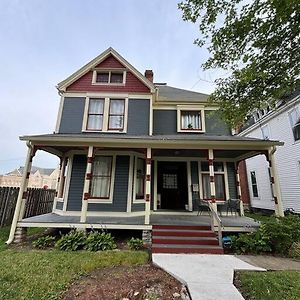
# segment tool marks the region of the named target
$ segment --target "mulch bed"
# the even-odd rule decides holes
[[[62,296],[62,300],[71,300],[75,299],[80,300],[101,300],[143,300],[147,299],[150,300],[189,299],[185,296],[181,297],[182,293],[187,294],[185,289],[179,281],[162,270],[152,265],[144,265],[142,266],[121,266],[106,268],[95,270],[88,275],[73,283],[69,288]]]

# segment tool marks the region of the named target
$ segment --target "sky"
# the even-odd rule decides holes
[[[0,0],[0,7],[0,137],[0,174],[6,173],[24,164],[27,150],[25,143],[18,139],[23,135],[52,133],[54,131],[60,98],[55,87],[60,82],[106,49],[111,46],[143,74],[145,69],[153,69],[155,82],[165,82],[172,86],[211,94],[214,88],[213,80],[219,75],[213,71],[203,71],[201,65],[208,57],[208,51],[193,44],[194,39],[199,36],[197,25],[182,21],[181,11],[176,7],[179,1],[169,0],[113,0],[109,1],[91,0]],[[56,167],[59,161],[55,156],[38,151],[32,164],[42,167]]]

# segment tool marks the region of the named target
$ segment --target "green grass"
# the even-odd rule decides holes
[[[275,272],[241,272],[237,274],[239,280],[241,284],[241,290],[246,299],[257,300],[296,300],[300,299],[300,271],[277,271]]]
[[[246,212],[245,215],[247,217],[253,218],[254,220],[262,222],[268,221],[270,218],[270,216],[263,215],[256,213],[257,214],[253,213]]]
[[[0,228],[0,299],[6,300],[13,299],[35,299],[39,300],[46,299],[58,299],[61,292],[65,290],[70,283],[81,275],[85,274],[96,268],[119,265],[137,265],[146,263],[148,259],[148,253],[140,251],[116,251],[96,252],[96,253],[84,251],[76,252],[66,252],[55,250],[47,250],[9,249],[3,244],[7,239],[9,232],[9,228]],[[30,230],[29,234],[39,233],[41,230]]]

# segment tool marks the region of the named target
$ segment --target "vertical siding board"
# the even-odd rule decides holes
[[[228,178],[229,196],[230,198],[237,199],[237,190],[236,181],[235,166],[233,162],[227,162],[227,174]]]
[[[83,118],[85,103],[85,98],[69,97],[64,98],[64,102],[61,119],[59,131],[59,133],[81,133],[82,131],[82,126]]]

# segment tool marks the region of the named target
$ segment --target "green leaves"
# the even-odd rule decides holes
[[[300,68],[300,2],[296,0],[254,0],[250,1],[234,0],[187,0],[177,4],[183,15],[183,20],[195,23],[199,26],[200,37],[194,41],[199,46],[209,45],[207,47],[211,57],[202,65],[204,69],[221,68],[232,73],[226,78],[221,78],[216,81],[216,88],[210,99],[220,105],[223,118],[229,125],[234,126],[244,123],[246,116],[255,110],[274,104],[276,100],[284,95],[293,91],[300,86],[299,74]]]
[[[127,243],[128,247],[129,245],[130,250],[139,250],[143,248],[143,240],[142,240],[138,238],[134,238],[132,237]]]

